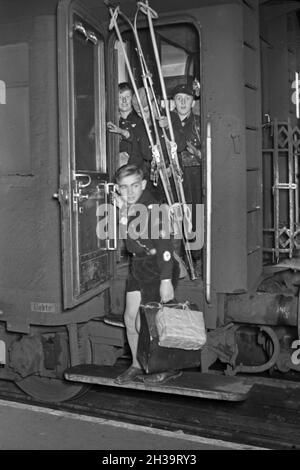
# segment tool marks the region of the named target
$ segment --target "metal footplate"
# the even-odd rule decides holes
[[[127,369],[123,366],[107,366],[85,365],[78,365],[66,370],[64,375],[67,380],[71,381],[133,389],[147,391],[172,394],[197,397],[209,399],[231,401],[242,401],[247,398],[253,385],[247,383],[241,378],[197,372],[184,371],[181,376],[178,376],[166,383],[144,383],[141,377],[137,377],[133,381],[123,384],[116,383],[115,379]]]

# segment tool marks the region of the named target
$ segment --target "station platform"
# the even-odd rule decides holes
[[[99,458],[110,457],[113,450],[175,450],[211,450],[256,450],[256,447],[215,440],[184,434],[180,431],[173,432],[115,421],[83,415],[26,404],[0,400],[0,450],[93,450],[102,451]]]

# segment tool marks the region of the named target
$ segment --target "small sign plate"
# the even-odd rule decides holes
[[[58,307],[56,303],[38,302],[31,302],[31,311],[35,312],[48,313],[57,313],[58,309]]]
[[[0,340],[0,364],[2,365],[6,364],[6,346],[4,341],[2,340]]]

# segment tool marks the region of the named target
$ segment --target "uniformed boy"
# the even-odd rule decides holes
[[[175,108],[170,114],[175,138],[180,165],[183,171],[183,183],[186,202],[192,204],[202,203],[201,165],[201,149],[200,126],[200,120],[198,115],[193,113],[193,109],[195,104],[194,91],[192,84],[179,84],[173,89],[172,96],[174,102]],[[160,121],[161,127],[167,127],[168,123],[166,117]]]
[[[191,83],[186,84],[180,84],[175,87],[172,93],[175,108],[171,115],[173,128],[177,145],[178,155],[180,164],[183,171],[183,186],[186,202],[192,205],[192,218],[193,230],[195,233],[196,227],[196,205],[202,203],[202,175],[200,125],[200,116],[192,112],[195,105],[195,92]],[[192,257],[195,263],[194,268],[197,276],[202,276],[201,257],[201,250],[192,250]]]
[[[124,315],[127,337],[132,356],[132,365],[116,379],[117,383],[123,384],[132,380],[143,373],[141,366],[137,358],[137,349],[140,325],[139,310],[141,303],[145,304],[151,301],[157,301],[168,302],[174,298],[174,285],[177,281],[179,272],[178,264],[174,257],[173,249],[168,222],[168,217],[163,216],[167,206],[161,207],[163,224],[158,216],[158,205],[153,195],[146,187],[147,182],[141,169],[134,165],[124,165],[117,170],[116,179],[118,195],[114,195],[120,212],[120,224],[126,236],[125,242],[127,250],[131,253],[131,266],[126,291],[126,306]],[[136,224],[138,220],[139,230],[138,232]],[[140,219],[142,213],[145,220]]]
[[[146,147],[144,143],[145,137],[147,137],[143,122],[140,116],[135,110],[133,106],[133,101],[135,97],[132,88],[128,82],[123,82],[118,85],[119,95],[119,126],[109,121],[107,124],[108,131],[120,135],[119,157],[119,166],[125,164],[134,164],[141,167],[146,175],[148,172],[150,177],[150,164],[152,157],[148,140]]]
[[[170,113],[174,135],[177,146],[178,159],[183,173],[183,186],[186,203],[192,205],[192,223],[194,233],[197,227],[196,223],[197,205],[202,203],[202,162],[201,149],[200,126],[200,117],[192,111],[195,105],[195,91],[192,83],[184,83],[176,86],[173,90],[171,95],[175,106],[174,110]],[[192,250],[192,257],[195,263],[194,268],[198,277],[202,276],[201,257],[201,250]],[[160,127],[168,128],[168,122],[166,116],[160,120]],[[177,240],[177,252],[181,255],[181,243]]]

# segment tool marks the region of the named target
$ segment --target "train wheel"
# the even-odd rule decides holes
[[[75,384],[71,384],[65,381],[59,379],[55,379],[33,376],[29,376],[15,383],[22,390],[30,396],[40,401],[49,402],[60,402],[68,400],[72,398],[78,397],[83,395],[90,389],[89,385]]]

